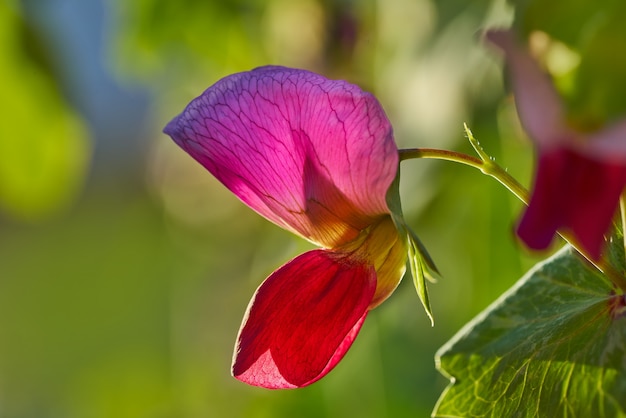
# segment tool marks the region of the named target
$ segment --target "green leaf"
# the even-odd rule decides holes
[[[626,417],[626,325],[624,296],[615,294],[611,285],[604,276],[580,260],[570,247],[567,246],[553,257],[538,265],[497,301],[468,324],[436,353],[436,362],[439,370],[450,379],[451,383],[438,401],[433,417]],[[623,269],[623,243],[616,239],[612,249]]]

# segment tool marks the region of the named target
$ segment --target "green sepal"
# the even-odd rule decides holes
[[[426,278],[432,279],[431,274],[424,268],[426,264],[421,254],[420,246],[419,242],[413,239],[414,234],[409,230],[407,230],[409,258],[409,264],[413,278],[413,282],[419,298],[431,322],[431,326],[434,326],[434,319],[427,287],[426,282]]]
[[[424,245],[406,223],[403,216],[399,192],[400,169],[397,174],[387,193],[386,198],[387,204],[390,210],[393,221],[401,236],[405,237],[408,250],[408,261],[415,288],[426,313],[430,320],[432,325],[434,325],[434,319],[430,303],[427,286],[426,279],[432,282],[436,282],[435,277],[439,272]]]

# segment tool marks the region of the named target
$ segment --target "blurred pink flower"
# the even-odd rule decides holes
[[[276,270],[258,288],[248,307],[237,339],[232,368],[235,377],[247,383],[268,388],[289,388],[306,386],[326,375],[344,356],[358,333],[369,311],[388,297],[397,286],[405,271],[409,241],[399,214],[388,207],[387,196],[397,174],[399,159],[390,124],[380,105],[373,96],[346,82],[329,80],[307,71],[268,66],[226,77],[208,89],[167,125],[164,132],[208,170],[248,206],[272,222],[322,247],[302,254]]]
[[[523,127],[537,146],[538,158],[536,175],[529,205],[522,217],[518,227],[518,235],[532,249],[543,249],[548,247],[557,231],[563,228],[571,231],[580,245],[594,258],[600,258],[605,234],[608,230],[626,182],[626,121],[622,121],[591,134],[582,133],[571,128],[567,123],[562,102],[550,78],[522,45],[517,42],[514,32],[510,30],[493,30],[486,33],[487,39],[503,51],[510,76],[518,113]]]

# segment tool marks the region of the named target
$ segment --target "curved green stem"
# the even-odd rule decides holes
[[[522,185],[505,170],[496,164],[490,159],[485,160],[457,152],[445,150],[421,148],[423,149],[403,149],[399,150],[400,158],[401,161],[409,159],[420,158],[429,158],[456,162],[473,167],[479,170],[483,173],[497,180],[523,202],[527,205],[529,200],[529,193]]]
[[[479,158],[464,154],[452,151],[435,149],[403,149],[399,150],[400,161],[418,158],[426,158],[450,161],[460,163],[478,169],[483,173],[495,179],[509,190],[527,206],[529,202],[529,193],[522,185],[505,170],[488,157],[480,147],[470,135],[470,140],[472,144],[482,158]],[[559,231],[559,235],[568,243],[590,263],[601,272],[616,286],[624,293],[626,293],[626,279],[610,264],[606,258],[595,260],[578,244],[573,236],[569,233]]]

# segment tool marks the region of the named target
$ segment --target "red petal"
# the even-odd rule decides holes
[[[619,200],[620,195],[626,183],[626,166],[615,163],[597,161],[571,149],[559,148],[540,154],[536,179],[532,196],[528,208],[523,216],[518,229],[518,235],[530,247],[536,249],[545,249],[550,243],[557,230],[561,228],[566,228],[572,231],[581,246],[594,258],[599,258],[603,243],[603,236],[609,228]]]
[[[239,334],[232,368],[233,376],[249,384],[269,388],[290,388],[306,386],[318,380],[330,371],[343,357],[353,342],[365,318],[376,287],[376,275],[373,267],[356,262],[343,255],[321,250],[315,250],[300,255],[277,270],[259,287],[250,304]]]

